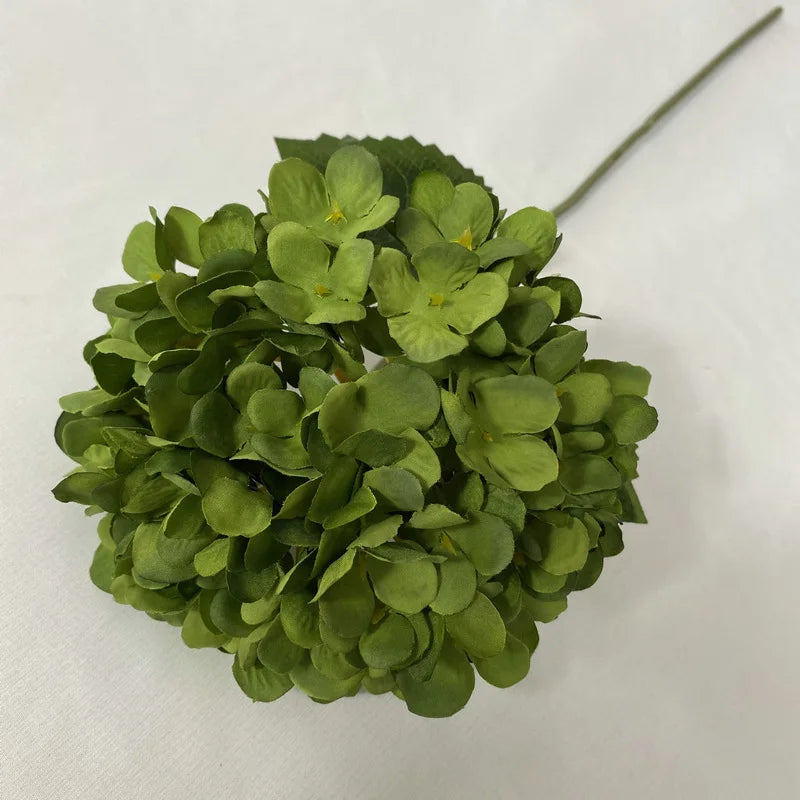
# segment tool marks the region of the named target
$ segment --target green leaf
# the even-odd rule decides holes
[[[389,562],[370,557],[367,561],[367,570],[372,583],[375,596],[389,607],[404,614],[414,614],[419,612],[431,603],[436,597],[438,586],[438,578],[435,565],[427,560],[421,560],[402,562]]]
[[[490,485],[487,489],[487,495],[483,510],[502,519],[517,533],[523,529],[526,513],[526,507],[518,492],[511,490]]]
[[[337,453],[348,455],[373,467],[387,466],[401,459],[412,451],[413,445],[409,440],[374,429],[370,429],[355,433],[343,440],[336,448]]]
[[[252,253],[256,252],[254,233],[255,221],[252,211],[245,206],[238,204],[229,204],[220,208],[209,220],[202,224],[198,230],[199,247],[205,260],[228,250],[243,250]]]
[[[164,272],[157,261],[155,244],[156,228],[152,222],[141,222],[135,226],[127,238],[122,255],[123,270],[137,281],[146,281],[153,280]]]
[[[647,518],[632,483],[628,481],[621,486],[619,494],[623,509],[622,521],[629,522],[633,522],[643,524],[647,523]]]
[[[352,522],[363,517],[375,508],[377,501],[372,491],[366,485],[359,488],[347,504],[337,509],[323,520],[325,529],[334,529]]]
[[[554,317],[553,310],[547,302],[529,298],[526,302],[507,306],[498,318],[509,340],[520,346],[527,347],[537,341],[545,332],[553,321]]]
[[[372,489],[379,500],[400,511],[416,511],[422,508],[424,502],[422,489],[418,480],[413,474],[404,469],[386,466],[371,470],[364,474],[363,485]]]
[[[258,659],[262,665],[275,673],[284,675],[288,673],[300,663],[305,653],[304,649],[293,642],[286,636],[280,615],[272,621],[272,622],[258,645],[257,651]]]
[[[621,485],[620,474],[608,460],[602,456],[589,454],[582,454],[565,460],[562,464],[558,479],[562,486],[569,492],[573,494],[584,494],[592,492],[616,489]]]
[[[252,395],[260,389],[282,389],[281,379],[273,367],[256,362],[248,362],[236,366],[228,375],[225,387],[225,391],[239,410],[244,412]]]
[[[288,676],[280,675],[268,669],[258,662],[246,669],[242,668],[237,657],[233,664],[233,674],[237,683],[245,694],[255,701],[270,702],[278,699],[292,688],[293,682]]]
[[[520,240],[531,248],[531,253],[528,257],[530,269],[539,269],[548,261],[554,249],[557,231],[556,220],[551,212],[533,207],[526,207],[506,217],[499,225],[497,231],[498,236]]]
[[[420,510],[416,511],[411,517],[409,521],[409,527],[420,529],[437,529],[461,524],[467,521],[465,519],[445,505],[433,503]]]
[[[319,425],[329,445],[335,448],[350,436],[361,431],[377,429],[393,435],[401,435],[408,427],[423,430],[433,425],[439,411],[439,392],[433,379],[420,369],[399,364],[390,364],[375,372],[367,374],[353,383],[344,384],[334,387],[327,395],[322,405],[319,416]]]
[[[301,397],[295,392],[282,389],[259,389],[252,394],[247,405],[247,415],[257,431],[275,436],[287,436],[291,434],[305,412],[305,408]]]
[[[476,251],[479,257],[481,265],[484,268],[503,260],[529,254],[532,249],[526,244],[516,239],[500,237],[490,239],[478,247]]]
[[[600,421],[609,409],[613,400],[612,388],[609,382],[602,374],[582,373],[570,375],[558,384],[557,388],[561,405],[561,410],[558,417],[559,421],[574,425],[589,425]]]
[[[477,592],[469,606],[463,610],[445,617],[446,629],[457,645],[461,647],[474,658],[489,658],[502,652],[505,645],[506,631],[502,618],[492,602],[481,592]]]
[[[170,250],[179,261],[190,266],[200,267],[205,259],[199,245],[199,230],[203,220],[195,214],[184,208],[173,206],[166,212],[164,224],[164,234],[166,242]]]
[[[326,395],[336,384],[332,377],[323,370],[317,367],[309,366],[305,366],[300,371],[298,386],[300,393],[302,394],[305,405],[308,410],[312,410],[318,408],[323,402]]]
[[[150,359],[149,355],[137,345],[122,339],[109,338],[101,341],[96,344],[96,349],[99,354],[114,354],[124,359],[146,362]]]
[[[270,171],[268,182],[269,204],[270,212],[279,220],[292,221],[308,226],[324,220],[329,211],[329,199],[324,177],[318,169],[302,160],[292,157],[275,164]]]
[[[207,331],[213,327],[215,317],[219,307],[211,300],[210,295],[217,290],[225,289],[232,286],[251,285],[256,282],[256,276],[253,272],[241,269],[225,272],[195,284],[180,292],[175,299],[175,308],[182,321],[188,327],[198,331]]]
[[[99,311],[110,316],[119,318],[136,319],[142,316],[144,309],[130,310],[118,305],[118,300],[127,294],[137,292],[143,288],[144,284],[121,284],[98,288],[93,298],[93,306]]]
[[[190,420],[191,434],[197,446],[208,452],[221,458],[227,458],[233,455],[238,449],[238,443],[235,428],[239,415],[221,392],[210,392],[199,399],[191,409]]]
[[[409,429],[400,434],[402,438],[411,444],[411,449],[409,453],[393,463],[393,466],[407,470],[416,476],[423,488],[423,492],[427,492],[430,488],[441,480],[441,466],[438,456],[431,446],[419,432],[413,429]]]
[[[158,551],[157,544],[160,531],[160,525],[152,523],[141,524],[137,529],[133,539],[132,554],[133,565],[138,575],[147,580],[164,584],[176,583],[190,579],[196,575],[192,559],[182,564],[171,564],[162,558]]]
[[[615,398],[604,416],[604,420],[611,430],[619,444],[632,444],[646,438],[656,429],[658,422],[657,411],[642,398],[634,395],[622,395]]]
[[[320,644],[310,649],[311,661],[314,667],[323,675],[334,680],[346,680],[359,674],[363,674],[363,665],[355,665],[350,662],[358,659],[352,658],[352,651],[345,653],[339,653],[324,644]]]
[[[511,530],[505,522],[497,517],[483,512],[474,512],[467,523],[447,528],[447,535],[464,553],[479,573],[486,576],[493,576],[502,571],[511,561],[514,551],[514,538]]]
[[[533,533],[539,544],[543,555],[540,565],[543,570],[552,575],[564,575],[581,569],[586,561],[590,546],[587,528],[578,518],[570,516],[563,523],[550,525],[545,523],[539,523],[534,526]]]
[[[375,606],[375,598],[366,577],[359,565],[355,564],[346,574],[335,582],[318,601],[320,618],[338,636],[352,638],[360,636],[369,626]],[[356,550],[350,550],[351,558],[356,555]]]
[[[538,622],[551,622],[567,609],[567,601],[566,597],[552,600],[547,600],[531,597],[528,602],[529,611],[534,619]]]
[[[329,249],[321,239],[302,225],[295,222],[287,221],[276,226],[270,233],[267,244],[270,263],[276,275],[284,282],[303,289],[306,293],[316,293],[317,287],[325,285],[330,257]]]
[[[606,437],[598,431],[588,430],[579,430],[561,434],[562,449],[562,453],[565,458],[585,452],[601,450],[606,446]]]
[[[411,360],[420,363],[430,363],[460,352],[467,346],[468,341],[465,337],[450,330],[439,320],[415,314],[391,318],[388,323],[391,336],[403,349]]]
[[[416,640],[414,628],[407,618],[399,614],[390,614],[385,615],[381,621],[363,634],[359,641],[359,652],[367,666],[376,669],[388,669],[393,668],[405,662],[411,657]]]
[[[534,433],[547,429],[555,422],[560,409],[555,387],[550,383],[542,378],[530,375],[511,375],[501,377],[487,378],[472,385],[471,390],[474,396],[480,422],[492,435],[501,434]]]
[[[280,607],[280,615],[284,631],[289,640],[302,647],[308,649],[320,643],[318,606],[311,602],[311,594],[307,590],[283,595]]]
[[[373,548],[390,541],[394,539],[403,520],[402,515],[391,515],[378,522],[369,525],[363,529],[361,533],[348,547],[353,548],[359,547],[368,548]]]
[[[443,413],[448,426],[455,440],[460,444],[464,442],[472,427],[473,423],[472,419],[460,399],[457,395],[442,389],[441,392],[441,401]]]
[[[202,497],[202,510],[207,521],[214,530],[225,536],[237,536],[252,537],[266,528],[271,521],[272,498],[266,490],[252,491],[237,481],[224,477],[220,477],[213,481]]]
[[[423,681],[415,680],[408,669],[397,674],[397,681],[409,711],[422,717],[439,718],[451,716],[466,705],[474,688],[474,671],[465,654],[446,640],[429,680]]]
[[[333,679],[322,674],[313,664],[310,660],[305,660],[291,671],[289,676],[296,686],[307,695],[319,701],[326,702],[331,702],[345,696],[353,696],[359,688],[361,678],[359,673],[349,678],[342,680]]]
[[[548,276],[537,281],[535,289],[547,287],[557,292],[560,299],[560,308],[554,311],[557,323],[563,323],[579,315],[582,304],[582,294],[576,283],[570,279],[560,276]]]
[[[472,347],[482,354],[491,358],[496,358],[505,352],[507,344],[507,338],[503,329],[498,320],[494,319],[484,324],[474,332],[471,338]]]
[[[556,455],[546,442],[534,435],[503,436],[486,438],[480,431],[473,429],[469,433],[465,442],[456,448],[460,459],[469,467],[479,472],[492,482],[503,487],[510,487],[522,492],[535,492],[558,477],[558,461]]]
[[[476,571],[471,562],[465,558],[456,557],[448,559],[439,565],[440,582],[438,592],[434,600],[431,604],[431,609],[437,613],[443,615],[455,614],[464,610],[469,606],[475,596],[477,585],[477,576]]]
[[[146,481],[135,487],[126,498],[124,492],[123,496],[126,500],[122,509],[126,514],[145,514],[162,510],[173,503],[183,493],[173,483],[162,477],[157,477]]]
[[[101,544],[95,551],[89,572],[90,578],[95,585],[103,591],[110,593],[111,589],[111,584],[115,576],[115,560],[113,550],[108,549]]]
[[[534,366],[536,374],[554,384],[559,381],[578,364],[587,346],[587,339],[585,331],[571,331],[548,341],[538,350],[534,358]]]
[[[519,682],[527,676],[530,668],[530,653],[524,644],[508,632],[504,649],[498,654],[489,658],[483,659],[478,658],[474,661],[476,669],[482,678],[490,684],[499,688],[507,688]]]
[[[52,491],[55,499],[61,502],[75,502],[87,505],[92,502],[92,494],[95,489],[107,483],[109,479],[107,475],[101,473],[87,472],[76,472],[64,478]]]
[[[222,538],[213,542],[195,555],[194,560],[194,565],[196,570],[199,575],[209,577],[217,574],[226,567],[231,545],[231,540],[227,538]]]
[[[614,395],[635,395],[644,398],[648,393],[651,377],[650,373],[643,367],[633,365],[627,362],[617,362],[600,359],[592,359],[584,362],[581,367],[582,372],[595,373],[603,375],[609,380]]]
[[[206,624],[202,615],[197,608],[191,608],[186,615],[182,625],[181,638],[186,645],[191,648],[218,648],[223,646],[230,640],[227,635],[210,629]]]
[[[312,602],[319,600],[333,585],[347,574],[353,566],[357,554],[357,550],[349,549],[340,557],[331,563],[326,569],[319,581],[317,593],[312,599]]]

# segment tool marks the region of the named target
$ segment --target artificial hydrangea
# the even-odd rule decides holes
[[[79,466],[53,490],[58,500],[80,502],[100,518],[91,579],[116,600],[178,627],[187,646],[217,648],[233,656],[233,675],[253,700],[274,701],[295,686],[320,703],[366,691],[396,694],[416,715],[449,716],[467,704],[477,674],[496,687],[507,687],[525,678],[538,640],[537,623],[551,621],[567,607],[567,594],[594,584],[606,558],[622,550],[621,523],[646,521],[631,483],[637,474],[637,443],[655,430],[658,416],[645,399],[651,376],[632,364],[587,358],[580,290],[568,277],[540,275],[560,243],[553,214],[530,206],[507,216],[479,178],[439,151],[409,140],[363,140],[363,146],[323,137],[315,142],[278,142],[286,158],[271,169],[265,212],[227,204],[206,220],[181,207],[134,227],[121,259],[133,282],[99,289],[93,305],[109,317],[110,328],[83,349],[97,386],[62,398],[56,442]],[[365,370],[365,350],[382,358],[375,370]]]

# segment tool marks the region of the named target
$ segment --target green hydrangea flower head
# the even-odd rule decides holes
[[[310,142],[279,140],[284,159],[271,168],[263,211],[228,203],[206,219],[178,206],[133,227],[121,259],[130,282],[98,289],[93,305],[107,317],[107,329],[83,348],[94,385],[62,398],[55,441],[76,466],[53,491],[58,500],[78,502],[100,521],[90,578],[117,601],[179,628],[187,647],[220,649],[231,657],[234,679],[252,700],[274,701],[294,687],[322,703],[359,693],[394,693],[415,715],[448,717],[468,703],[478,675],[492,686],[507,687],[525,678],[539,640],[538,626],[563,613],[570,592],[591,587],[607,558],[622,551],[622,524],[646,521],[631,481],[637,477],[637,447],[657,426],[657,411],[645,400],[651,376],[643,367],[588,357],[581,292],[570,278],[542,273],[560,244],[554,214],[531,206],[506,216],[483,179],[434,147],[408,140],[323,138]]]

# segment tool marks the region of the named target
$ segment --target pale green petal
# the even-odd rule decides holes
[[[340,148],[329,159],[325,173],[325,178],[330,195],[348,222],[364,216],[374,207],[380,197],[383,183],[382,171],[378,159],[372,154],[362,147],[354,145]]]
[[[409,203],[411,207],[420,211],[434,223],[438,223],[440,212],[452,203],[454,192],[453,182],[442,172],[429,170],[421,173],[415,178],[412,184]]]
[[[508,296],[508,286],[501,276],[493,273],[482,273],[477,275],[461,289],[452,293],[444,306],[448,323],[462,334],[471,333],[482,324],[496,316],[502,310]]]
[[[394,217],[400,207],[398,198],[388,195],[383,195],[369,212],[364,216],[342,226],[339,232],[339,241],[344,241],[350,238],[354,238],[364,232],[374,230],[381,227]]]
[[[390,319],[388,324],[391,336],[404,350],[411,360],[420,363],[429,363],[460,352],[467,346],[468,341],[465,337],[450,330],[444,322],[438,322],[422,314],[412,313]]]
[[[269,207],[272,214],[280,220],[300,222],[304,225],[312,225],[322,221],[331,209],[324,177],[315,167],[297,158],[288,158],[272,166],[268,179]]]
[[[285,319],[303,323],[313,310],[312,295],[308,294],[301,288],[288,284],[275,281],[262,281],[255,285],[255,292],[268,308]]]
[[[445,241],[435,225],[425,213],[415,208],[404,208],[397,215],[395,227],[395,234],[403,243],[412,255],[429,245]]]
[[[476,383],[470,388],[475,399],[480,423],[484,428],[494,434],[503,434],[536,433],[547,429],[555,422],[560,410],[559,400],[554,386],[544,379],[530,375],[511,375],[507,376],[487,378]]]
[[[352,239],[342,244],[338,250],[334,258],[325,282],[327,286],[339,299],[360,301],[366,292],[371,269],[373,261],[374,247],[372,243],[365,239]]]
[[[357,321],[363,319],[366,314],[365,308],[358,303],[339,299],[333,296],[325,297],[312,296],[310,299],[312,311],[305,320],[309,324],[321,324],[325,323],[336,324],[348,321]]]
[[[414,255],[412,262],[417,271],[421,284],[428,293],[447,294],[459,288],[477,274],[480,264],[478,256],[460,245],[448,242],[430,245]]]
[[[284,222],[275,227],[269,234],[267,246],[271,266],[276,275],[284,282],[301,288],[313,294],[319,286],[324,286],[330,257],[329,249],[318,236],[296,222]]]
[[[437,224],[445,239],[451,241],[464,237],[467,231],[471,250],[485,241],[491,229],[494,217],[494,209],[488,193],[476,183],[463,183],[456,186],[451,203],[441,211]]]
[[[369,284],[377,299],[379,312],[384,316],[394,316],[409,311],[418,299],[424,296],[424,291],[413,277],[406,256],[398,250],[390,248],[382,248],[374,260]]]

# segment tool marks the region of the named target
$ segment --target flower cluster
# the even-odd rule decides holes
[[[568,593],[593,585],[606,558],[622,550],[621,522],[645,520],[631,483],[637,474],[637,443],[656,429],[657,415],[645,399],[650,376],[641,366],[586,358],[587,333],[571,324],[582,316],[580,290],[569,278],[540,275],[559,245],[553,214],[530,206],[506,217],[480,180],[459,180],[448,159],[404,171],[382,149],[346,144],[325,155],[324,170],[295,156],[283,159],[270,172],[265,212],[227,204],[206,220],[177,206],[134,227],[124,247],[123,265],[133,282],[99,289],[93,305],[109,317],[110,328],[83,349],[97,386],[62,398],[55,440],[78,465],[54,490],[57,500],[82,502],[100,521],[91,578],[118,601],[179,627],[188,647],[214,647],[233,655],[233,677],[251,699],[271,702],[294,686],[323,703],[359,692],[394,692],[416,715],[449,716],[464,706],[474,688],[474,671],[494,686],[507,687],[524,678],[538,642],[537,622],[549,622],[566,608]],[[407,178],[405,191],[385,195],[390,174]],[[365,351],[382,358],[371,372],[364,367]]]

